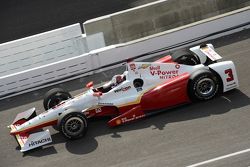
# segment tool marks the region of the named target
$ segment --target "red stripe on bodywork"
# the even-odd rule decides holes
[[[27,140],[28,140],[29,136],[29,134],[25,133],[21,133],[23,134],[17,134],[20,136],[16,136],[16,139],[20,146],[23,147]]]
[[[135,107],[139,105],[138,104],[134,104],[132,105],[124,106],[119,108],[119,113],[122,114],[123,114]]]
[[[21,125],[26,122],[28,121],[25,119],[21,119],[17,121],[12,125],[18,126]]]
[[[111,116],[119,114],[118,113],[118,108],[114,106],[100,106],[100,107],[93,109],[89,110],[86,112],[85,113],[88,118],[95,117],[93,116],[98,117]]]
[[[146,116],[145,114],[148,110],[153,112],[160,109],[173,107],[179,104],[190,102],[190,100],[187,94],[187,86],[190,75],[191,74],[185,73],[181,75],[171,79],[164,83],[154,88],[143,94],[143,95],[139,104],[130,105],[122,107],[119,108],[120,114],[122,114],[110,120],[108,123],[109,126],[116,126],[129,122],[142,118]]]
[[[161,58],[155,61],[157,63],[169,63],[173,62],[172,59],[173,58],[169,55],[166,56]]]
[[[142,96],[140,104],[142,109],[145,111],[148,110],[155,110],[159,109],[166,108],[190,101],[190,100],[187,94],[187,86],[190,75],[191,74],[185,73],[172,79],[163,84],[156,87],[147,92]]]
[[[41,124],[37,126],[31,126],[31,127],[18,132],[15,132],[9,134],[14,135],[28,133],[38,130],[39,130],[47,126],[57,125],[57,120],[55,120]]]
[[[108,122],[108,125],[112,127],[115,126],[123,124],[129,122],[145,117],[145,115],[143,111],[142,110],[140,105],[136,105],[136,106],[124,113],[112,119]]]

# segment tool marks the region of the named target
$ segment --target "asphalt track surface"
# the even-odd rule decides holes
[[[239,167],[246,167],[250,166],[250,152],[242,152],[250,148],[250,72],[249,68],[250,60],[250,31],[247,30],[230,36],[219,38],[213,42],[219,54],[223,55],[225,60],[233,60],[238,71],[238,76],[240,83],[240,88],[209,101],[182,106],[151,117],[140,120],[130,124],[114,128],[110,128],[105,124],[109,119],[92,120],[89,125],[89,130],[85,138],[73,141],[67,141],[58,133],[51,128],[49,128],[52,134],[53,143],[43,147],[28,152],[23,154],[16,150],[17,144],[13,137],[9,136],[9,131],[6,127],[14,118],[17,113],[35,106],[38,110],[42,110],[42,95],[48,88],[0,101],[0,167],[19,167],[72,166],[100,166],[104,167],[108,166],[119,167],[135,166],[138,167],[157,166],[178,167],[191,165],[234,153],[239,152],[241,153],[222,159],[212,161],[200,166],[218,167],[216,166]],[[73,95],[81,92],[84,83],[92,77],[78,79],[58,86],[67,87],[71,86],[70,90]]]

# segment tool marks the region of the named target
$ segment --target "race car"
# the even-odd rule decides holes
[[[83,137],[87,131],[89,118],[98,117],[111,116],[108,125],[112,127],[120,125],[149,116],[153,114],[182,104],[211,99],[219,94],[233,89],[239,86],[235,65],[232,61],[218,61],[223,57],[216,53],[212,44],[205,44],[193,47],[188,50],[175,52],[174,54],[166,56],[154,62],[128,62],[126,65],[126,71],[120,75],[116,75],[108,82],[100,86],[94,87],[92,82],[86,84],[88,90],[74,97],[60,88],[55,88],[46,93],[43,104],[45,111],[37,116],[35,107],[24,112],[18,114],[10,126],[10,134],[14,136],[21,148],[20,151],[24,152],[32,149],[52,142],[52,138],[48,129],[43,131],[44,127],[50,126],[62,133],[63,136],[69,139],[77,139]]]

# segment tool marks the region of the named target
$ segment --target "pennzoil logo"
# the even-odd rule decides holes
[[[142,65],[137,68],[140,69],[145,69],[149,67],[151,65],[149,64],[142,64]]]
[[[128,90],[132,87],[130,86],[126,86],[128,87],[122,87],[114,91],[116,93],[123,91],[121,92],[123,92]]]

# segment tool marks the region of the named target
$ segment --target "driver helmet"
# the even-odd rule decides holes
[[[113,84],[117,85],[121,83],[122,81],[123,83],[123,75],[115,75],[114,77],[113,75],[112,82]]]

